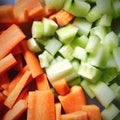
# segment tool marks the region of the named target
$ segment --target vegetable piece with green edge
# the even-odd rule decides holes
[[[85,17],[88,13],[88,12],[90,9],[90,4],[88,2],[84,1],[77,0],[71,1],[73,0],[67,0],[64,4],[63,10],[64,9],[72,14],[77,17]]]
[[[97,6],[95,6],[91,8],[86,17],[87,21],[91,22],[91,23],[96,21],[97,20],[101,17],[101,13]]]
[[[65,59],[63,59],[63,60],[50,65],[47,69],[46,67],[46,71],[49,81],[50,79],[50,82],[64,78],[65,78],[70,74],[73,72],[73,68],[69,60]]]
[[[118,108],[112,103],[110,105],[101,112],[102,119],[105,120],[113,120],[119,113],[120,112]]]
[[[41,49],[34,38],[31,38],[27,40],[27,45],[29,49],[35,53],[41,52]]]
[[[54,37],[52,38],[50,38],[44,48],[46,49],[44,50],[46,50],[51,54],[54,56],[61,47],[62,45],[62,43]]]
[[[103,72],[99,69],[86,62],[81,62],[78,72],[78,74],[84,78],[85,78],[91,82],[94,83],[98,81],[99,80],[100,80],[102,73]]]
[[[84,90],[88,96],[92,99],[95,97],[94,93],[92,91],[89,87],[90,83],[91,84],[88,80],[84,79],[81,81],[81,85]]]
[[[46,7],[48,7],[50,9],[59,9],[63,8],[63,7],[65,0],[56,0],[58,1],[54,0],[44,0]]]
[[[110,27],[112,22],[113,16],[107,14],[103,14],[99,20],[98,18],[98,21],[96,23],[97,27],[99,25],[106,26]]]
[[[96,84],[92,84],[89,86],[92,91],[97,99],[101,104],[103,106],[106,108],[111,104],[109,103],[113,103],[111,102],[115,99],[115,95],[111,88],[106,84],[103,82],[102,81],[98,81]]]
[[[117,65],[117,70],[120,71],[120,47],[117,47],[113,49],[113,56]]]
[[[70,24],[67,25],[56,30],[56,32],[58,36],[59,40],[65,44],[67,44],[71,42],[75,37],[78,31],[78,28]]]
[[[82,36],[77,37],[71,42],[71,46],[74,48],[77,46],[79,46],[83,48],[85,48],[87,44],[88,40],[88,37],[86,35],[82,35]]]
[[[88,39],[88,40],[87,44],[85,48],[88,53],[92,53],[96,51],[98,48],[98,46],[100,46],[101,39],[97,36],[95,35],[90,35]]]
[[[47,18],[43,18],[42,21],[43,25],[43,29],[44,33],[43,31],[44,36],[49,37],[53,36],[55,32],[58,27],[58,26],[54,21]]]
[[[84,48],[77,46],[76,46],[74,50],[72,55],[73,57],[83,61],[86,61],[88,56],[87,53],[87,52]]]
[[[81,81],[81,77],[78,77],[74,79],[68,81],[68,85],[71,87],[75,85],[80,85]]]
[[[113,0],[113,4],[114,14],[114,18],[119,18],[120,16],[120,1],[118,0]]]
[[[42,46],[45,46],[49,40],[50,38],[51,37],[46,37],[42,36],[44,37],[38,38],[35,39],[38,44]]]
[[[109,52],[107,48],[105,47],[107,46],[102,45],[98,46],[99,47],[95,50],[97,51],[95,51],[89,55],[89,58],[88,56],[87,62],[96,67],[103,68],[105,68],[107,63],[108,58],[109,60],[108,56]]]
[[[73,59],[72,52],[73,54],[73,49],[70,44],[65,44],[67,45],[63,45],[59,50],[59,53],[65,58],[71,61]]]
[[[73,22],[73,25],[77,27],[78,27],[78,33],[81,37],[81,35],[86,35],[86,37],[89,33],[91,29],[92,25],[92,23],[88,22],[86,19],[82,18],[75,18]]]
[[[32,37],[35,38],[41,38],[43,35],[43,23],[40,21],[33,21],[31,33],[32,33]]]

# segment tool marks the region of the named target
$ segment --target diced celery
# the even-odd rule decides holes
[[[44,68],[49,67],[51,60],[52,62],[53,56],[45,50],[44,52],[38,55],[38,58],[40,62],[41,67]]]
[[[100,80],[102,74],[101,70],[100,70],[97,68],[89,64],[90,63],[81,62],[78,72],[78,74],[84,78],[88,79],[90,82],[94,83],[99,80]]]
[[[71,44],[66,44],[68,45],[64,45],[59,49],[59,53],[65,58],[71,61],[73,58],[72,53],[73,55],[73,48],[69,45]]]
[[[107,32],[107,28],[104,26],[97,26],[93,27],[90,31],[90,35],[96,35],[102,40],[104,40],[105,35],[106,37]]]
[[[74,15],[74,16],[81,17],[85,17],[90,9],[90,4],[87,2],[80,0],[73,0],[75,1],[71,0],[66,0],[66,1],[63,8],[67,11]]]
[[[120,47],[117,47],[113,49],[113,56],[117,65],[117,68],[119,72],[120,70]]]
[[[113,31],[112,31],[107,34],[106,35],[103,41],[101,42],[104,44],[109,48],[110,52],[116,47],[117,47],[119,43],[119,39],[115,32]]]
[[[88,56],[87,62],[94,66],[101,68],[105,68],[107,63],[109,51],[106,49],[106,46],[101,45],[97,47],[99,48],[95,49],[97,50],[95,51],[89,55],[89,58]]]
[[[101,13],[106,14],[113,15],[113,10],[112,1],[114,0],[96,0],[96,3],[98,7],[101,12]]]
[[[95,52],[100,45],[100,41],[101,41],[99,37],[95,35],[90,35],[86,46],[85,48],[87,52],[91,53]]]
[[[90,22],[94,22],[100,18],[101,17],[101,13],[97,6],[95,6],[92,8],[91,9],[88,13],[86,17],[86,19]]]
[[[115,99],[115,95],[111,88],[106,84],[104,82],[100,81],[99,80],[96,84],[92,84],[91,83],[90,88],[93,92],[97,99],[101,104],[103,106],[106,108],[111,104],[109,103],[113,103],[111,102]]]
[[[58,26],[54,21],[47,18],[43,18],[42,23],[43,21],[43,28],[44,34],[43,32],[44,36],[50,37],[53,36],[55,32],[58,27]]]
[[[88,40],[88,37],[85,35],[81,35],[83,36],[77,37],[71,42],[71,45],[74,47],[79,46],[83,48],[85,48],[87,44]]]
[[[27,40],[27,45],[30,50],[36,53],[41,52],[41,49],[37,43],[34,38],[31,38]]]
[[[78,34],[81,35],[86,35],[86,37],[89,33],[91,29],[92,25],[92,23],[88,22],[86,19],[82,18],[75,18],[75,21],[74,19],[73,23],[77,28],[78,26]]]
[[[62,45],[62,43],[54,37],[54,38],[49,39],[49,40],[46,45],[45,48],[46,50],[54,56],[60,48]]]
[[[81,83],[81,87],[82,86],[84,90],[91,99],[93,99],[95,96],[89,87],[90,83],[91,84],[88,80],[84,79]]]
[[[59,9],[63,7],[65,0],[56,0],[58,1],[54,0],[45,0],[45,5],[50,9]]]
[[[98,26],[99,25],[106,26],[110,27],[112,22],[113,16],[107,14],[103,14],[99,20],[98,20],[96,25]]]
[[[33,21],[32,28],[32,37],[35,38],[41,38],[43,35],[43,23],[40,21]]]
[[[67,25],[58,29],[56,32],[60,41],[66,44],[70,43],[74,38],[76,36],[78,29],[78,28],[70,24]]]
[[[102,81],[103,81],[107,84],[109,85],[111,81],[115,79],[119,73],[118,72],[116,68],[107,68],[103,70]]]
[[[118,108],[112,103],[110,105],[101,112],[102,119],[105,120],[113,120],[119,113],[120,112]]]
[[[80,60],[85,61],[87,60],[88,54],[87,56],[87,52],[84,48],[77,46],[76,46],[73,52],[72,56]]]
[[[114,18],[119,18],[120,16],[120,1],[118,0],[113,0],[113,4],[114,14]]]
[[[75,70],[77,73],[80,65],[80,61],[76,59],[73,59],[71,62],[72,65],[74,70]]]
[[[56,64],[51,64],[47,69],[46,67],[46,71],[48,78],[51,82],[64,78],[69,75],[73,72],[73,68],[72,65],[69,60],[65,59],[62,59],[64,60],[54,63]]]
[[[49,37],[40,37],[42,38],[37,38],[35,39],[38,44],[45,46],[49,40]]]
[[[68,81],[68,85],[71,87],[75,85],[80,85],[81,81],[81,77],[78,77],[74,79]]]

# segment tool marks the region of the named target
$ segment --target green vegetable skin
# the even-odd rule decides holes
[[[88,99],[88,103],[95,103],[100,107],[103,120],[110,120],[119,118],[120,106],[120,49],[119,45],[120,41],[120,30],[119,28],[112,30],[117,26],[112,26],[114,21],[118,20],[118,27],[120,27],[120,22],[119,24],[120,16],[120,0],[44,0],[44,4],[49,8],[55,8],[56,10],[63,9],[69,12],[76,17],[67,25],[60,27],[53,21],[45,18],[40,22],[37,23],[36,21],[33,22],[32,31],[33,39],[30,40],[36,40],[36,44],[32,47],[33,42],[28,41],[28,47],[34,52],[38,54],[38,58],[42,67],[44,68],[47,74],[48,78],[51,83],[64,77],[67,81],[70,86],[78,84],[82,86],[86,94]],[[114,117],[113,115],[109,116],[112,113],[114,113]]]

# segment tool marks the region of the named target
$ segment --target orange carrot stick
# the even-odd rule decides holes
[[[91,105],[93,104],[89,105],[83,105],[82,107],[82,111],[83,111],[87,112],[88,116],[88,119],[91,120],[101,120],[101,116],[99,107],[95,105]]]
[[[65,112],[65,113],[69,113],[81,110],[82,106],[86,104],[86,101],[84,93],[81,87],[76,85],[77,86],[74,86],[72,87],[70,92],[67,94],[63,96],[59,95],[58,97],[62,105]]]
[[[2,33],[0,36],[0,59],[1,59],[9,53],[17,44],[25,38],[25,36],[19,27],[14,24],[12,25],[7,29],[3,32]]]
[[[8,108],[11,108],[14,104],[16,100],[20,94],[20,93],[25,86],[25,85],[29,79],[30,75],[31,75],[29,71],[26,71],[23,75],[22,77],[15,87],[12,91],[8,96],[4,103]]]
[[[4,73],[16,64],[17,62],[13,55],[12,54],[8,54],[8,55],[4,57],[4,58],[0,60],[0,74],[3,74]]]
[[[27,45],[25,40],[24,39],[21,43],[21,46],[25,60],[28,66],[33,78],[34,78],[43,73],[43,71],[41,67],[40,68],[40,64],[37,58],[33,52],[28,49]]]
[[[49,18],[56,21],[57,22],[59,26],[63,26],[68,24],[74,17],[73,15],[66,11],[62,9],[60,10],[56,13],[51,15]]]
[[[45,73],[42,74],[36,77],[36,81],[37,89],[40,90],[50,90],[50,88],[47,77]]]
[[[61,103],[55,103],[56,113],[56,120],[60,120],[61,113],[61,109],[62,109]]]
[[[27,108],[27,102],[26,101],[21,99],[21,100],[18,101],[13,107],[13,108],[8,111],[5,115],[3,119],[4,120],[15,120],[19,119],[19,118]]]
[[[53,82],[53,86],[58,94],[63,95],[64,95],[70,92],[70,89],[65,79],[63,79]]]

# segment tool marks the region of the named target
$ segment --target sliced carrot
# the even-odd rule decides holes
[[[50,90],[50,88],[47,77],[45,73],[42,74],[36,77],[36,81],[37,89],[40,90]]]
[[[23,75],[22,77],[15,87],[12,91],[8,96],[4,103],[8,108],[11,108],[14,104],[16,100],[20,94],[20,93],[25,86],[25,85],[29,79],[30,75],[31,75],[29,71],[26,71]]]
[[[62,108],[61,103],[55,103],[56,113],[56,120],[62,120],[60,119],[61,115],[61,110]]]
[[[25,36],[21,30],[17,25],[14,24],[12,25],[7,29],[3,32],[2,33],[0,36],[0,59],[1,59],[9,53],[17,44],[25,38]]]
[[[21,46],[25,60],[33,77],[34,78],[43,73],[43,71],[37,58],[33,52],[28,49],[27,45],[25,40],[24,39],[21,43]]]
[[[60,95],[64,95],[70,92],[70,89],[65,79],[63,77],[63,79],[53,82],[53,86],[58,94]]]
[[[4,116],[3,120],[15,120],[19,119],[19,118],[27,108],[27,102],[26,101],[21,99],[21,100],[18,101],[13,107],[13,108],[8,111]]]
[[[29,92],[28,99],[28,109],[27,116],[27,120],[34,120],[32,119],[36,120],[40,120],[38,119],[43,120],[55,120],[55,108],[54,97],[53,93],[49,90],[39,91],[38,89],[37,91]]]
[[[15,77],[10,83],[8,89],[9,93],[13,92],[12,91],[20,80],[25,72],[26,71],[28,70],[28,66],[25,66]]]
[[[66,114],[62,114],[60,118],[60,120],[89,120],[87,117],[87,112],[83,111],[77,111],[75,112]]]
[[[59,95],[58,97],[60,101],[65,112],[65,113],[69,113],[81,110],[82,106],[86,104],[85,94],[84,93],[81,87],[76,85],[72,87],[70,92],[67,94],[63,96]]]
[[[10,24],[14,23],[13,9],[13,5],[8,4],[6,5],[1,5],[0,8],[0,23],[12,23]]]
[[[57,22],[59,26],[63,26],[68,24],[74,17],[73,15],[66,11],[62,9],[60,10],[56,13],[51,15],[49,18]]]
[[[101,120],[101,116],[99,107],[95,105],[83,105],[82,108],[83,111],[87,112],[88,116],[88,120]]]
[[[16,64],[17,62],[13,55],[12,54],[8,54],[8,55],[4,57],[4,58],[0,60],[0,74],[3,74],[4,73]]]

